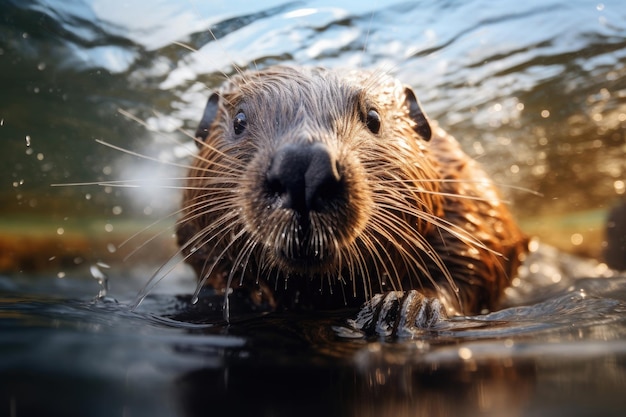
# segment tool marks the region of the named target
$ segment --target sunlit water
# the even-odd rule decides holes
[[[189,303],[194,284],[190,272],[177,265],[136,310],[131,308],[139,289],[172,252],[171,217],[120,247],[120,241],[177,208],[179,199],[175,189],[161,189],[166,178],[180,176],[166,162],[184,160],[190,139],[176,129],[194,130],[208,93],[235,67],[254,68],[281,62],[388,70],[415,89],[427,113],[458,138],[469,153],[478,158],[497,179],[527,230],[579,252],[599,257],[605,212],[624,196],[626,159],[626,10],[619,1],[441,2],[314,2],[235,4],[220,2],[125,2],[95,1],[4,2],[0,7],[0,66],[2,73],[0,104],[0,135],[9,163],[0,166],[5,185],[0,191],[2,209],[0,300],[0,415],[271,415],[622,415],[626,409],[626,276],[611,272],[602,264],[568,257],[547,247],[538,250],[508,292],[508,308],[485,316],[453,319],[410,340],[367,340],[345,328],[352,311],[314,314],[255,314],[242,300],[232,302],[232,323],[222,321],[221,296],[207,294],[196,306]],[[49,184],[117,180],[142,180],[131,190],[108,187],[53,187]],[[95,138],[152,156],[166,163],[143,161],[96,143]],[[122,263],[123,258],[159,231],[164,234]],[[121,115],[118,108],[136,115],[147,127]],[[108,278],[109,292],[102,295],[101,273]]]

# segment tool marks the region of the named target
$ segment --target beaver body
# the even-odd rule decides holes
[[[527,243],[493,184],[479,165],[461,150],[456,140],[426,118],[412,90],[385,73],[276,66],[261,71],[241,73],[227,80],[220,90],[210,97],[196,135],[199,149],[188,175],[177,233],[182,252],[202,283],[222,291],[229,287],[247,291],[257,303],[267,303],[275,308],[304,308],[321,309],[359,306],[379,293],[413,290],[428,299],[438,299],[449,314],[473,314],[496,308],[505,288],[515,274]]]

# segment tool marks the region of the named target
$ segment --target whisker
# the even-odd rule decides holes
[[[215,258],[215,260],[212,264],[207,270],[202,273],[203,278],[199,280],[195,291],[192,297],[192,303],[196,303],[198,300],[198,296],[203,287],[205,286],[206,282],[219,262],[221,262],[222,258],[239,239],[244,235],[245,231],[246,230],[242,229],[234,236],[232,236],[231,240],[219,254]],[[225,288],[226,292],[228,293],[228,288]],[[206,244],[206,241],[201,244]],[[222,238],[224,238],[225,234]]]
[[[184,43],[177,41],[173,41],[172,44],[179,46],[192,52],[198,52],[198,50]]]
[[[199,145],[210,148],[212,152],[224,158],[228,161],[228,164],[223,165],[219,164],[214,160],[210,161],[204,158],[199,154],[190,152],[190,156],[194,159],[207,163],[213,163],[224,169],[229,169],[233,166],[241,166],[240,161],[236,158],[231,157],[231,156],[219,149],[209,145],[203,140],[199,138],[182,128],[178,127],[177,131],[188,137]],[[125,117],[139,124],[148,130],[152,130],[147,122],[135,116],[131,113],[123,109],[119,108],[116,110]],[[173,139],[170,135],[157,131],[160,137],[162,137],[177,146],[181,145],[177,140]],[[152,112],[157,116],[161,116],[163,115],[155,110]],[[189,169],[198,167],[189,165],[182,167]],[[165,163],[165,161],[157,160],[161,162]]]
[[[131,311],[136,310],[143,301],[155,287],[177,267],[187,261],[190,255],[183,257],[175,262],[176,258],[182,253],[182,247],[165,263],[160,266],[153,274],[139,292],[135,299],[134,303],[131,306]],[[163,270],[167,272],[162,273],[160,278],[156,279]],[[173,264],[166,270],[167,265],[171,264],[172,262]]]
[[[141,235],[159,224],[164,222],[169,219],[183,212],[184,208],[181,208],[170,213],[160,218],[133,234],[118,245],[118,249],[123,247]],[[144,242],[138,247],[132,250],[122,261],[126,261],[143,248],[147,244],[167,231],[172,229],[172,226],[168,226],[168,227],[161,231]]]
[[[164,230],[162,230],[156,234],[147,239],[136,247],[123,258],[124,263],[128,260],[143,249],[153,241],[160,237],[165,233],[172,230],[172,225]],[[130,238],[127,239],[118,246],[118,248],[121,248],[131,240],[146,232],[151,227],[159,223],[156,222],[151,225],[145,228],[141,231],[136,233]]]
[[[368,271],[366,259],[359,245],[354,244],[352,247],[355,255],[353,258],[352,266],[356,267],[355,275],[352,279],[356,280],[356,276],[360,276],[362,281],[363,286],[366,296],[370,296],[374,294],[372,287],[372,281]]]
[[[433,225],[446,231],[465,243],[469,243],[482,249],[491,251],[494,253],[498,254],[498,252],[492,250],[480,241],[469,234],[461,227],[445,219],[423,211],[414,209],[409,207],[405,207],[402,201],[396,202],[392,200],[386,201],[383,199],[378,199],[377,204],[382,208],[391,211],[395,211],[419,218]]]
[[[431,284],[436,291],[441,291],[441,287],[431,274],[420,253],[425,254],[434,264],[444,277],[454,293],[458,294],[459,289],[450,273],[448,268],[429,242],[422,236],[418,234],[412,236],[415,240],[410,241],[404,237],[403,231],[393,222],[389,220],[387,216],[380,216],[377,222],[374,223],[378,225],[375,230],[383,236],[387,235],[400,255],[404,264],[412,275],[416,277],[423,276],[428,279]],[[394,240],[393,236],[402,237],[406,243],[415,248],[419,249],[419,252],[409,252],[401,243]],[[396,232],[393,235],[389,235],[387,230]]]
[[[440,179],[416,178],[417,179],[403,180],[399,179],[395,180],[384,180],[385,183],[401,183],[405,184],[420,183],[429,183],[452,184],[483,184],[487,185],[491,184],[501,188],[505,188],[525,192],[535,196],[542,197],[544,196],[544,194],[525,187],[517,186],[511,184],[496,182],[490,180],[480,179],[482,180],[460,179],[448,179],[444,178]]]
[[[226,322],[230,322],[230,304],[229,300],[230,290],[235,273],[238,269],[241,262],[242,272],[240,282],[240,286],[243,285],[245,270],[248,262],[257,243],[254,239],[248,237],[248,239],[239,252],[233,263],[227,279],[226,288],[224,295],[224,300],[223,315]],[[242,260],[245,258],[245,262]]]
[[[378,250],[382,250],[387,260],[391,261],[392,257],[382,244],[374,239],[369,237],[367,234],[362,234],[360,238],[364,242],[364,246],[372,256],[372,258],[377,259],[382,266],[384,272],[390,279],[393,291],[399,290],[398,283],[395,282],[392,277],[397,277],[400,275],[396,266],[392,261],[390,264],[393,271],[393,275],[387,265],[387,263]],[[381,273],[379,269],[378,263],[375,263],[376,272],[379,276],[379,281],[381,289],[382,290],[384,286],[380,275]]]
[[[115,145],[100,139],[95,139],[96,142],[100,144],[120,152],[143,159],[162,164],[175,167],[188,169],[193,168],[191,165],[177,163],[169,161],[164,161],[158,158],[149,156],[138,152]]]

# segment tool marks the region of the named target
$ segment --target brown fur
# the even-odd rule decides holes
[[[194,267],[201,284],[224,290],[227,286],[246,289],[256,301],[284,307],[330,308],[359,305],[377,292],[416,289],[428,297],[438,297],[451,313],[471,314],[495,308],[526,250],[526,241],[484,171],[462,151],[455,139],[437,127],[430,128],[410,90],[386,74],[361,71],[334,71],[317,68],[272,67],[262,71],[245,73],[232,77],[211,100],[197,136],[200,150],[189,173],[183,200],[183,215],[178,224],[178,240],[188,263]],[[341,182],[318,208],[310,211],[304,227],[298,213],[281,205],[280,197],[268,192],[265,182],[273,159],[281,145],[315,143],[328,150]],[[245,131],[237,136],[233,129],[234,118],[242,110],[246,117]],[[380,117],[380,130],[368,129],[368,113],[374,109]]]

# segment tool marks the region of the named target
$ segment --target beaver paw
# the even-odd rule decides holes
[[[354,320],[350,320],[349,324],[354,328],[363,332],[367,335],[390,336],[397,336],[402,337],[413,336],[417,331],[430,328],[442,320],[446,318],[445,310],[438,299],[426,297],[416,290],[408,291],[394,291],[376,295],[364,304]]]

